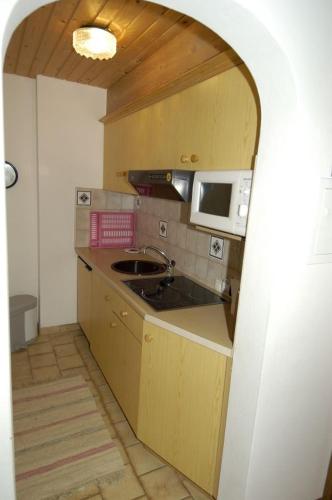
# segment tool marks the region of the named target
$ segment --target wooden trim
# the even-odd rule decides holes
[[[112,111],[99,120],[103,123],[107,123],[114,122],[128,115],[136,112],[142,109],[162,100],[225,71],[243,63],[240,58],[232,49],[228,49],[223,52],[215,56],[183,74],[178,78],[157,89],[150,94],[144,96],[136,100],[134,99],[130,102]]]

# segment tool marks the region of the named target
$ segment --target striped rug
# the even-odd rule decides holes
[[[16,478],[17,498],[21,500],[37,500],[55,496],[112,473],[122,470],[124,465],[119,452],[111,438],[88,386],[82,376],[60,379],[55,382],[27,387],[13,391]]]

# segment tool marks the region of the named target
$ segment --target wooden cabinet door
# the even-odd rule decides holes
[[[113,330],[113,333],[116,337],[116,342],[117,350],[115,363],[116,363],[116,373],[110,381],[111,386],[117,399],[134,431],[137,431],[138,400],[139,394],[140,369],[141,363],[141,345],[138,341],[125,325],[121,324],[119,319],[117,325]]]
[[[130,330],[125,326],[120,318],[120,313],[118,300],[110,286],[96,273],[93,281],[93,312],[92,316],[93,332],[91,347],[92,352],[106,379],[132,427],[136,432],[137,424],[139,384],[141,356],[141,345]]]
[[[94,356],[106,378],[111,378],[112,374],[113,364],[109,361],[114,350],[113,341],[113,337],[111,333],[113,329],[110,327],[112,319],[112,314],[110,302],[109,290],[107,285],[103,279],[96,273],[93,274],[93,281],[92,320],[92,330],[91,349]]]
[[[214,351],[146,322],[143,337],[138,427],[138,437],[152,449],[202,488],[211,494],[215,493],[215,485],[219,465],[218,454],[220,450],[219,442],[221,439],[220,430],[222,419],[222,409],[225,392],[225,382],[227,367],[226,357]]]
[[[78,257],[77,272],[77,312],[78,322],[86,335],[89,341],[91,341],[91,321],[92,299],[92,270],[90,266],[89,266]]]

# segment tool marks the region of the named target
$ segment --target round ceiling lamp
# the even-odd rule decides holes
[[[83,27],[75,30],[73,33],[73,47],[78,54],[85,57],[94,59],[105,60],[112,58],[116,53],[116,47],[117,45],[116,38],[113,33],[105,29],[97,27]]]

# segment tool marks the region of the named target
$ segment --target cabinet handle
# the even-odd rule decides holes
[[[118,325],[114,322],[111,322],[110,325],[111,328],[116,328],[117,326]]]
[[[190,161],[190,157],[187,155],[181,155],[180,160],[183,163],[189,163]]]
[[[145,334],[144,337],[145,342],[147,343],[151,343],[153,340],[153,336],[148,334]]]
[[[196,154],[192,154],[190,158],[191,162],[194,163],[198,162],[199,160],[199,156]]]
[[[128,312],[126,311],[121,311],[120,313],[121,317],[127,317],[128,316]]]
[[[107,295],[104,297],[105,301],[109,301],[107,302],[111,301],[111,297],[108,295]]]

